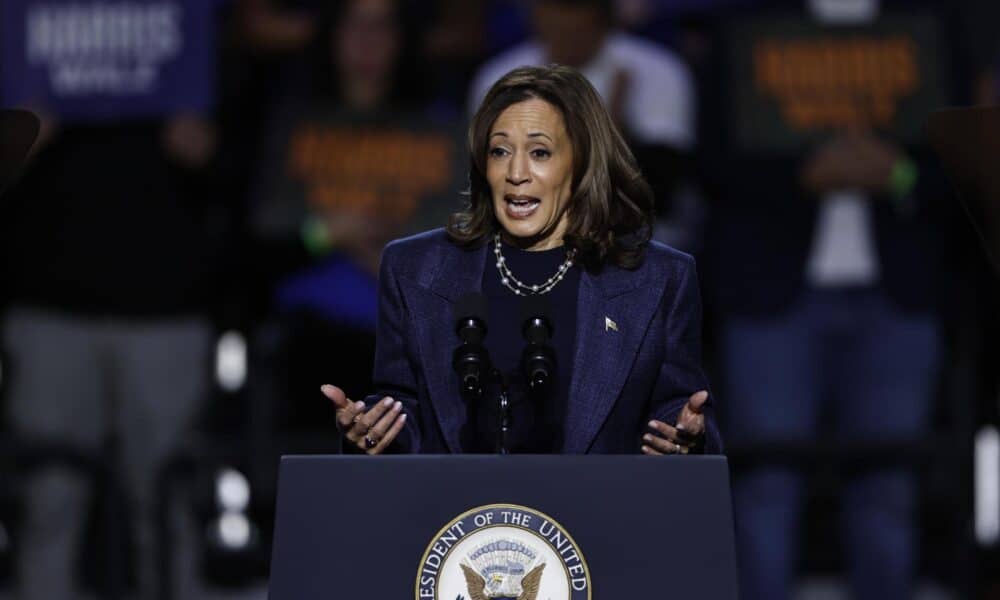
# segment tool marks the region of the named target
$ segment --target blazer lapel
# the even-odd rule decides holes
[[[579,290],[576,344],[563,451],[567,453],[584,453],[589,448],[619,396],[635,359],[649,323],[661,299],[665,282],[650,280],[645,269],[632,272],[608,266],[603,272],[597,275],[586,273],[582,276]]]
[[[487,247],[460,251],[451,245],[441,248],[441,256],[436,272],[424,273],[424,280],[409,286],[411,293],[407,294],[414,317],[421,363],[432,406],[448,446],[452,453],[461,453],[459,437],[460,425],[466,421],[466,408],[458,393],[458,379],[451,366],[452,351],[459,344],[454,328],[454,304],[463,294],[480,291]]]

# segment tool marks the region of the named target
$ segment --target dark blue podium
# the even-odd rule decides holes
[[[336,599],[369,600],[515,598],[519,600],[610,600],[670,598],[731,599],[738,597],[728,467],[724,457],[568,456],[464,456],[291,456],[282,458],[270,584],[271,600]]]

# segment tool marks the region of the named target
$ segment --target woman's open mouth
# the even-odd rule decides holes
[[[540,199],[534,197],[522,195],[506,195],[504,199],[506,206],[506,212],[509,217],[515,219],[524,219],[529,217],[533,214],[540,204]]]

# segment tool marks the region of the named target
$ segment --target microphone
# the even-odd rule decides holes
[[[554,331],[547,296],[534,295],[525,297],[522,307],[522,332],[528,344],[522,355],[522,370],[532,394],[536,396],[546,396],[550,390],[555,373],[555,354],[549,343],[551,337]]]
[[[459,377],[461,395],[466,400],[481,400],[483,393],[483,385],[491,369],[489,356],[482,343],[487,333],[486,316],[487,312],[486,297],[479,293],[470,293],[459,298],[455,307],[455,331],[461,343],[453,353],[453,367]]]

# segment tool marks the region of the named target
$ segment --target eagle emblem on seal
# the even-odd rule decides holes
[[[536,550],[520,542],[506,539],[496,539],[488,541],[472,550],[460,566],[465,579],[470,600],[536,600],[539,591],[545,564],[540,558]]]

